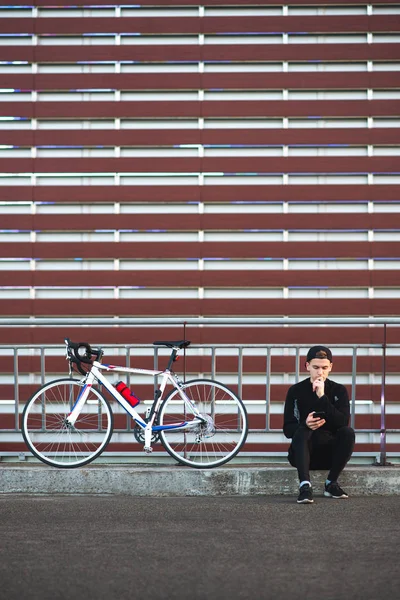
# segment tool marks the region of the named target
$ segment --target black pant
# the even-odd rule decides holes
[[[336,481],[350,458],[353,451],[355,440],[355,435],[354,430],[350,427],[346,426],[339,428],[335,433],[322,429],[312,430],[302,424],[296,431],[293,437],[291,445],[289,449],[288,459],[291,465],[297,468],[300,481],[310,480],[309,470],[325,470],[329,469],[328,479],[332,481]]]

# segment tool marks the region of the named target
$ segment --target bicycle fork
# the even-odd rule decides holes
[[[94,376],[90,373],[89,373],[80,392],[76,401],[69,414],[66,418],[66,423],[73,427],[87,399],[93,384],[94,380]]]

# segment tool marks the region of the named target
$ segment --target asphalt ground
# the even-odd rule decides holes
[[[338,600],[345,599],[382,600],[399,598],[400,583],[400,497],[361,497],[338,500],[325,498],[315,492],[314,505],[296,505],[295,498],[286,496],[153,498],[117,496],[39,496],[0,495],[0,598],[6,600],[63,600],[188,599],[279,599],[296,598]]]

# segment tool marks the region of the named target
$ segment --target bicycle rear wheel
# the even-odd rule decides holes
[[[243,403],[231,390],[221,383],[211,380],[191,380],[180,388],[194,404],[204,418],[205,423],[196,427],[190,427],[183,429],[168,429],[160,431],[160,439],[167,452],[182,464],[197,468],[211,468],[222,465],[230,460],[239,452],[247,437],[248,425],[247,413]],[[173,425],[179,422],[193,421],[194,413],[182,398],[179,392],[176,388],[165,399],[161,406],[158,421],[159,425]]]
[[[84,465],[90,462],[100,455],[107,445],[111,437],[113,429],[113,415],[109,403],[98,390],[92,387],[82,410],[73,426],[69,425],[66,420],[74,405],[84,385],[82,381],[70,379],[62,379],[48,383],[38,390],[30,399],[24,408],[22,420],[22,434],[27,445],[33,454],[43,462],[49,465],[64,468],[72,468]]]

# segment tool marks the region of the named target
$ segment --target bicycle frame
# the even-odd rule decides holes
[[[145,441],[144,448],[145,452],[151,452],[151,438],[153,432],[170,429],[181,429],[195,427],[204,422],[196,406],[181,389],[178,379],[175,374],[167,369],[163,371],[124,367],[116,365],[104,364],[94,361],[90,370],[87,375],[82,389],[67,419],[71,426],[74,425],[88,397],[90,390],[94,383],[99,382],[105,387],[114,398],[144,431]],[[150,419],[147,423],[106,378],[101,372],[103,370],[107,371],[142,374],[153,376],[162,376],[162,380],[152,406]],[[186,421],[174,424],[164,425],[154,425],[163,396],[166,387],[169,382],[176,389],[177,389],[182,399],[193,413],[194,417],[193,421]]]

